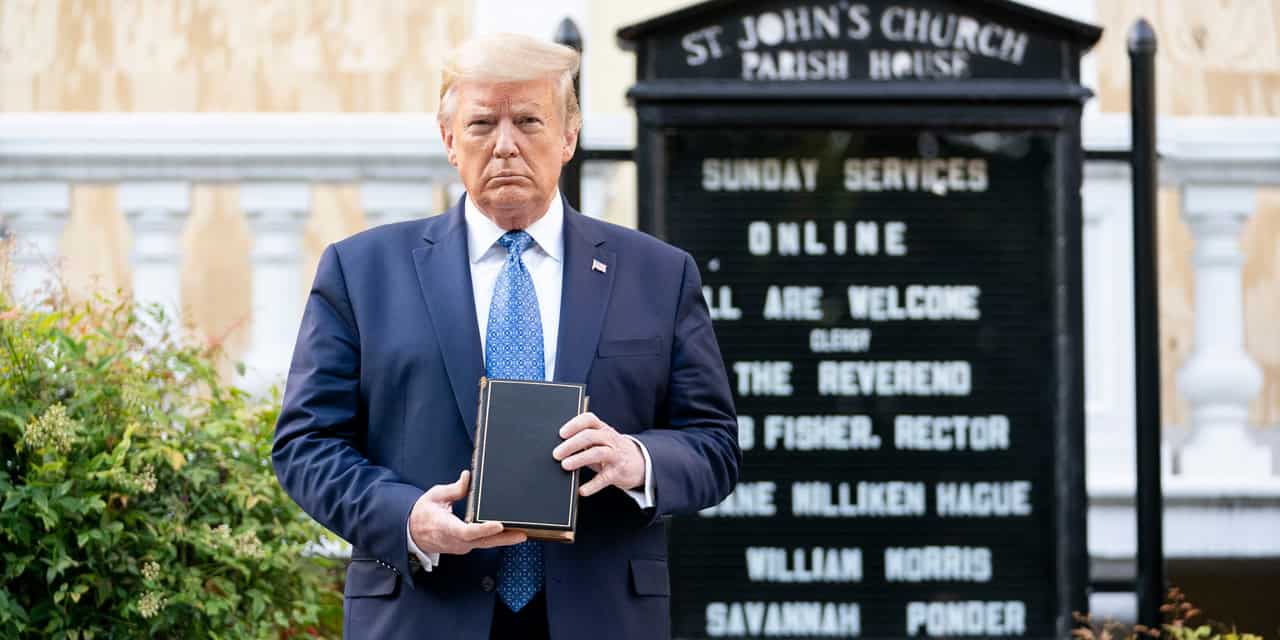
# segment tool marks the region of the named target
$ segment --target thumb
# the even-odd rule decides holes
[[[468,470],[463,470],[455,482],[448,484],[434,485],[427,493],[428,497],[433,501],[451,503],[466,497],[469,487],[469,480],[470,474]]]

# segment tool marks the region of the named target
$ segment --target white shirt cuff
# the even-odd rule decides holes
[[[642,453],[645,465],[644,482],[642,487],[637,489],[624,490],[625,493],[634,500],[641,509],[653,508],[655,505],[652,468],[652,462],[649,453],[643,443],[639,440],[630,435],[622,434],[637,444]]]
[[[424,552],[418,548],[413,539],[408,522],[406,522],[406,527],[407,543],[409,551],[416,556],[423,570],[429,572],[440,562],[440,553],[430,553]]]

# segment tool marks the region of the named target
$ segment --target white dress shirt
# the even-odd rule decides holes
[[[557,190],[545,215],[525,229],[534,242],[521,257],[531,277],[539,307],[544,345],[544,374],[547,381],[554,379],[563,277],[564,239],[564,213],[563,202]],[[483,354],[492,297],[496,282],[508,256],[507,250],[497,242],[506,232],[482,212],[467,196],[464,200],[464,217],[467,233],[468,252],[476,315]],[[625,491],[642,508],[654,507],[651,459],[647,450],[639,440],[627,436],[640,447],[645,463],[644,484],[640,489]],[[418,558],[424,570],[430,571],[439,561],[440,554],[421,552],[408,531],[408,549]]]

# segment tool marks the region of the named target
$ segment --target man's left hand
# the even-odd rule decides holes
[[[579,492],[583,497],[592,495],[610,485],[626,490],[635,489],[643,485],[645,476],[645,461],[639,445],[633,440],[619,433],[592,413],[588,412],[580,414],[563,425],[559,432],[564,441],[552,451],[554,457],[568,471],[586,467],[594,471],[596,476],[580,487]]]

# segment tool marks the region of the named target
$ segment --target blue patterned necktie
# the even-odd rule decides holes
[[[507,232],[497,242],[508,250],[507,259],[496,281],[488,318],[485,349],[486,374],[492,378],[543,380],[545,371],[543,336],[538,303],[530,274],[520,255],[534,242],[528,233],[519,230]],[[543,565],[542,548],[539,543],[529,541],[503,549],[498,575],[498,594],[512,611],[520,611],[543,586]]]

